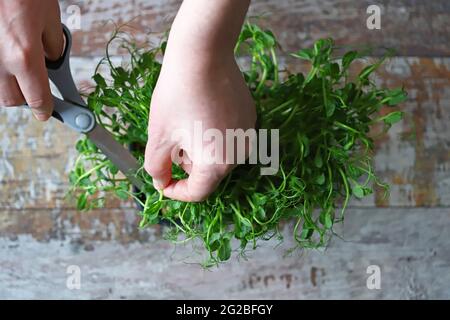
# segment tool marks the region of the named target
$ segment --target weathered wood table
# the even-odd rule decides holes
[[[409,116],[377,144],[376,169],[392,186],[391,197],[384,200],[379,193],[361,203],[353,203],[343,227],[338,230],[344,240],[335,238],[328,249],[283,257],[283,250],[274,250],[275,243],[266,243],[255,253],[249,252],[249,261],[237,259],[212,271],[204,271],[197,265],[185,263],[191,247],[175,248],[161,239],[161,229],[138,231],[136,211],[130,203],[110,203],[108,208],[90,213],[79,213],[64,198],[68,185],[67,174],[74,160],[77,136],[55,121],[43,124],[35,122],[27,111],[0,109],[0,298],[405,298],[450,298],[450,24],[450,2],[445,0],[425,1],[378,1],[382,8],[381,30],[370,30],[366,27],[367,9],[372,1],[253,0],[251,15],[261,16],[261,23],[273,29],[288,52],[310,45],[317,38],[331,36],[341,45],[369,44],[378,47],[384,46],[398,48],[397,56],[380,71],[378,82],[390,87],[404,85],[410,95],[403,107]],[[103,55],[105,44],[114,28],[112,21],[118,24],[127,23],[137,39],[144,39],[143,34],[153,32],[155,38],[169,27],[181,1],[138,0],[134,1],[107,1],[73,0],[61,2],[64,20],[76,24],[76,12],[80,11],[80,30],[73,30],[75,45],[73,62],[74,72],[81,89],[88,90],[95,65]],[[81,273],[81,290],[67,288],[68,266],[79,266]],[[368,266],[379,266],[381,273],[381,289],[368,289]]]

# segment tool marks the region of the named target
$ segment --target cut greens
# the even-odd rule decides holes
[[[373,128],[384,128],[383,133],[402,118],[403,112],[389,109],[405,101],[407,95],[403,89],[387,89],[378,87],[369,77],[385,62],[385,57],[363,68],[356,76],[350,76],[350,68],[363,57],[358,51],[351,51],[342,56],[335,56],[335,48],[332,39],[323,39],[316,42],[312,48],[301,50],[291,55],[295,63],[301,59],[310,64],[310,71],[305,75],[281,69],[277,58],[278,44],[273,34],[247,22],[236,45],[236,55],[249,62],[243,73],[257,105],[259,129],[280,129],[280,169],[277,175],[260,176],[260,165],[240,165],[220,185],[216,192],[202,203],[184,203],[164,198],[153,186],[151,178],[142,170],[137,173],[147,186],[142,194],[132,193],[130,183],[120,175],[117,168],[86,138],[81,139],[76,146],[79,156],[70,175],[71,193],[76,197],[78,210],[89,210],[104,206],[107,193],[112,193],[122,200],[134,198],[142,207],[140,227],[144,228],[164,221],[170,226],[166,237],[175,243],[185,243],[195,240],[201,240],[207,254],[205,265],[209,266],[230,259],[233,251],[243,253],[247,247],[256,248],[259,240],[266,240],[276,236],[281,237],[280,229],[283,222],[293,220],[292,236],[295,240],[296,248],[316,248],[324,246],[333,234],[333,226],[343,220],[346,207],[352,197],[362,198],[372,193],[376,186],[389,190],[376,176],[372,162],[374,145]],[[160,58],[164,53],[165,42],[153,49],[137,48],[117,32],[108,45],[106,56],[101,65],[109,70],[111,80],[106,80],[97,69],[94,78],[96,88],[88,97],[88,106],[95,114],[99,123],[113,134],[120,143],[132,147],[135,156],[143,163],[143,147],[146,143],[150,100],[161,69]],[[129,60],[127,64],[115,65],[109,55],[109,45],[118,39],[127,51]],[[186,174],[174,164],[174,179],[186,178]]]

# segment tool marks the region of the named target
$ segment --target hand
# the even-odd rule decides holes
[[[31,108],[33,113],[38,120],[45,121],[51,116],[53,108],[53,101],[48,80],[48,75],[45,64],[45,58],[56,61],[61,55],[64,48],[64,38],[60,18],[58,0],[43,0],[39,1],[33,0],[0,0],[0,13],[2,17],[0,23],[0,106],[19,106],[27,103]]]
[[[225,41],[216,41],[221,34],[219,29],[210,34],[203,33],[198,39],[189,33],[190,24],[190,4],[202,6],[198,2],[207,1],[203,4],[210,7],[218,3],[234,4],[246,9],[241,1],[220,0],[212,2],[208,0],[185,1],[171,31],[160,77],[152,97],[149,126],[149,138],[146,151],[145,168],[153,178],[155,187],[163,191],[165,196],[177,200],[187,202],[197,202],[205,200],[216,188],[219,183],[236,165],[220,161],[212,163],[205,158],[205,154],[213,154],[217,144],[205,142],[198,144],[194,132],[195,123],[201,123],[203,132],[209,129],[217,129],[225,136],[226,129],[246,129],[254,128],[256,121],[256,110],[252,97],[234,58],[233,49],[235,38],[239,33],[246,10],[238,18],[242,22],[234,23],[228,20],[228,24],[223,30],[233,36],[224,36]],[[180,181],[172,181],[172,161],[178,150],[182,150],[184,160],[189,160],[181,165],[189,175],[189,179]],[[184,131],[186,135],[174,135],[174,133]],[[230,10],[236,17],[236,11]],[[208,13],[214,12],[213,7]],[[223,9],[219,14],[224,15]],[[210,22],[208,26],[215,24]]]

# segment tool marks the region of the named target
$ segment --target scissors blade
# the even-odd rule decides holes
[[[105,129],[99,125],[96,125],[94,129],[86,134],[89,138],[107,157],[130,181],[134,186],[140,190],[143,190],[144,184],[141,180],[136,177],[136,173],[141,167],[137,161],[130,152],[114,139],[112,135]]]

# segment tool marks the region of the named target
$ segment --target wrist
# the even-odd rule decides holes
[[[206,59],[206,61],[214,61],[218,59],[229,59],[234,57],[234,48],[242,27],[249,4],[251,0],[184,0],[175,20],[173,24],[168,43],[167,52],[170,55],[174,52],[179,55],[181,51],[185,55],[200,59]]]
[[[210,64],[215,64],[219,62],[225,63],[234,60],[234,46],[216,42],[212,40],[208,41],[204,39],[195,37],[186,37],[183,35],[177,35],[170,38],[166,49],[165,60],[177,61],[183,63],[195,63],[207,65]]]

